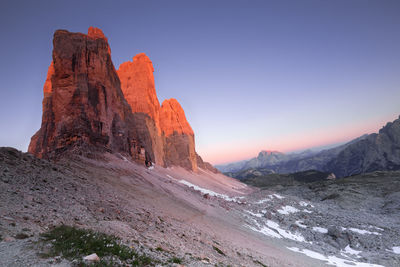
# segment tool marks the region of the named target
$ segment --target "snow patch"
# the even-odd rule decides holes
[[[283,199],[286,198],[278,194],[273,194],[270,196],[273,196],[279,199]]]
[[[248,226],[251,230],[262,233],[263,234],[267,236],[275,238],[279,238],[279,239],[283,237],[271,229],[265,226],[261,227],[261,229],[258,229],[254,227],[250,226]]]
[[[276,230],[282,237],[296,241],[303,242],[305,242],[305,238],[299,233],[294,233],[294,234],[288,231],[281,228],[280,228],[279,224],[270,220],[267,220],[267,226],[272,229]]]
[[[228,195],[217,193],[211,190],[200,187],[189,182],[185,180],[180,180],[179,183],[181,183],[189,187],[195,189],[193,190],[198,191],[204,195],[207,194],[211,196],[217,197],[223,199],[227,201],[236,202],[241,202],[237,200],[243,198],[244,197],[229,197]]]
[[[313,227],[312,230],[318,232],[325,234],[329,232],[328,231],[326,228],[318,227]]]
[[[262,216],[263,218],[263,214],[257,213],[253,213],[252,211],[246,210],[244,211],[255,217],[261,218]]]
[[[397,247],[392,247],[393,252],[396,254],[400,254],[400,246],[395,246]]]
[[[310,213],[309,214],[314,212],[306,209],[301,210],[306,213]]]
[[[292,233],[289,231],[280,228],[279,224],[270,220],[267,220],[266,226],[261,226],[257,221],[256,224],[259,229],[256,228],[249,225],[247,225],[247,227],[254,231],[259,232],[267,236],[275,238],[280,238],[278,239],[284,238],[300,242],[306,242],[304,237],[299,233]]]
[[[281,207],[282,208],[277,210],[277,211],[282,214],[287,215],[291,213],[295,213],[299,211],[299,210],[291,206],[287,206],[289,205],[285,206]]]
[[[354,255],[357,255],[361,253],[362,251],[355,250],[353,249],[348,245],[347,245],[344,250],[343,253]]]
[[[301,221],[296,221],[295,224],[300,227],[303,228],[307,228],[307,226],[303,224],[305,222]]]
[[[377,232],[371,232],[367,230],[364,230],[356,228],[348,228],[349,231],[350,229],[350,231],[358,233],[363,235],[366,234],[381,235],[381,233]],[[346,230],[347,228],[342,227],[342,230]]]
[[[300,200],[299,205],[303,207],[311,206],[313,208],[315,207],[311,204],[304,201],[301,201]]]
[[[380,231],[384,231],[385,230],[379,227],[370,225],[369,228],[373,228]]]
[[[381,265],[380,265],[361,262],[357,262],[352,260],[343,259],[335,256],[326,256],[317,252],[306,249],[304,249],[300,250],[299,248],[295,247],[287,247],[289,250],[300,253],[304,254],[309,257],[323,261],[327,262],[328,265],[331,265],[339,267],[385,267]]]
[[[256,202],[254,203],[257,204],[261,204],[271,201],[271,199],[269,198],[267,199],[263,199]]]

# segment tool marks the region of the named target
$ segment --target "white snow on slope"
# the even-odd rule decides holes
[[[217,197],[223,199],[227,201],[238,202],[238,199],[244,198],[242,197],[229,197],[228,195],[217,193],[211,190],[200,187],[189,182],[185,180],[180,180],[179,183],[181,183],[189,187],[195,189],[193,190],[198,191],[204,195],[207,194],[211,196]]]
[[[257,225],[259,229],[256,228],[248,225],[247,227],[254,231],[259,232],[267,236],[277,238],[285,238],[296,241],[301,242],[306,242],[304,237],[299,233],[292,233],[289,231],[280,228],[279,224],[270,220],[267,220],[267,222],[266,226],[262,226],[256,222]]]
[[[356,255],[360,254],[362,251],[355,250],[353,249],[348,245],[347,245],[344,250],[343,253],[347,254]],[[360,257],[359,255],[358,257]]]
[[[391,250],[386,249],[386,251],[392,252],[396,254],[400,254],[400,246],[396,246],[391,248],[393,249]]]
[[[302,224],[305,222],[299,220],[295,222],[296,225],[302,228],[307,228],[307,225]]]
[[[312,227],[313,231],[319,232],[324,234],[328,233],[328,230],[326,228],[318,227],[313,227],[313,229]]]
[[[370,225],[369,228],[373,228],[377,230],[383,231],[385,230],[379,227]]]
[[[314,208],[314,205],[311,204],[304,201],[300,201],[299,204],[299,205],[303,207],[312,206],[310,207]]]
[[[262,199],[254,203],[257,204],[261,204],[271,201],[271,198],[266,198],[268,199]]]
[[[335,266],[340,267],[385,267],[381,265],[367,263],[359,262],[351,260],[344,259],[334,256],[326,256],[317,252],[306,249],[300,250],[299,248],[295,247],[287,247],[289,250],[300,253],[304,254],[312,258],[324,261],[326,262],[326,264]]]
[[[263,214],[259,213],[253,213],[252,211],[246,210],[244,211],[255,217],[261,218],[262,216],[263,218]]]
[[[342,230],[346,230],[347,229],[353,232],[355,232],[363,235],[366,234],[381,235],[383,234],[376,232],[371,232],[367,230],[364,230],[356,228],[348,228],[342,227],[341,226]]]
[[[285,206],[281,207],[282,208],[277,210],[277,211],[282,214],[287,215],[291,213],[295,213],[299,211],[298,209],[291,206],[287,206],[289,205]]]

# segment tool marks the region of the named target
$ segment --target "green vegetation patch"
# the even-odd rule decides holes
[[[169,261],[169,262],[177,264],[182,264],[182,259],[177,257],[172,257]]]
[[[220,254],[224,256],[226,256],[224,252],[222,250],[215,246],[212,246],[215,251],[216,251]]]
[[[42,241],[46,242],[50,242],[52,245],[51,251],[46,255],[49,257],[60,255],[65,258],[71,260],[76,259],[80,260],[83,257],[95,253],[101,258],[106,256],[110,256],[107,258],[117,258],[123,261],[128,261],[133,266],[143,266],[154,265],[152,258],[145,255],[139,255],[136,251],[129,247],[120,243],[119,238],[106,234],[84,229],[79,229],[71,226],[61,225],[41,235]],[[108,263],[102,259],[98,266],[112,266],[112,261]]]

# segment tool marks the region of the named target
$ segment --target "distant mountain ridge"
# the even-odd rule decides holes
[[[230,176],[235,177],[235,173],[241,176],[246,171],[251,173],[257,171],[264,174],[268,172],[284,174],[299,172],[310,170],[316,170],[324,172],[333,173],[338,177],[343,177],[368,172],[380,170],[400,170],[400,118],[388,123],[377,133],[361,136],[345,144],[330,149],[326,149],[318,152],[307,150],[299,153],[287,154],[275,151],[261,151],[258,156],[247,161],[243,161],[229,164],[216,166],[216,168]]]
[[[394,171],[395,170],[400,170],[400,115],[399,118],[392,122],[388,122],[384,127],[380,129],[378,133],[371,134],[361,140],[354,142],[341,151],[336,157],[326,164],[325,169],[326,170],[333,172],[339,177],[341,177],[370,172],[382,170]]]

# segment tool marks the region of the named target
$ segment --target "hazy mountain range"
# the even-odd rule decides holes
[[[291,173],[309,170],[315,170],[333,173],[338,177],[342,177],[379,170],[396,170],[400,169],[400,117],[392,122],[387,123],[378,133],[366,134],[347,143],[333,148],[320,151],[314,151],[308,150],[298,153],[285,154],[277,151],[261,151],[258,156],[247,161],[243,161],[222,165],[215,166],[221,171],[233,177],[242,176],[244,172],[251,172],[258,171],[263,174],[272,173]]]

